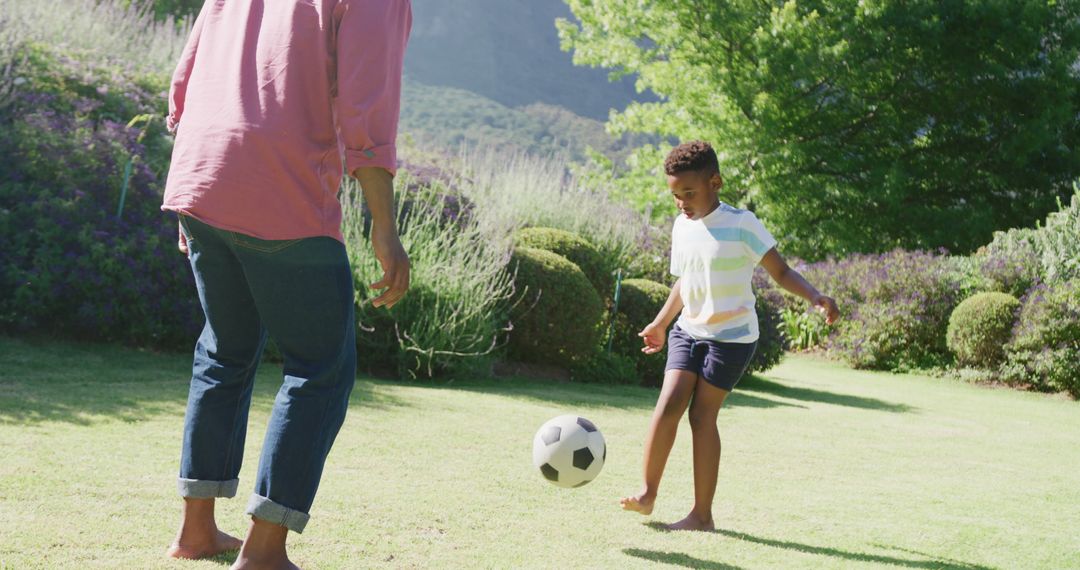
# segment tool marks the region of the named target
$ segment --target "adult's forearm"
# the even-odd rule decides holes
[[[371,213],[373,226],[379,231],[390,231],[396,234],[396,218],[394,214],[393,177],[388,171],[380,167],[363,167],[355,169],[354,174],[360,185],[368,208]]]

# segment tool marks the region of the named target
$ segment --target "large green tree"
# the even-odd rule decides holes
[[[811,258],[854,250],[877,251],[899,246],[969,251],[990,240],[992,230],[1032,224],[1056,207],[1056,199],[1071,194],[1071,181],[1080,175],[1080,0],[654,0],[566,0],[578,21],[558,23],[564,49],[573,50],[575,63],[612,68],[638,77],[639,89],[650,89],[662,97],[661,102],[633,104],[610,118],[610,129],[711,141],[718,150],[729,188],[725,197],[757,211],[785,243],[785,250]]]

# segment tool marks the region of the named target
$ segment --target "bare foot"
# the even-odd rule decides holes
[[[711,515],[707,520],[699,517],[692,513],[683,519],[666,527],[669,530],[679,530],[706,531],[710,532],[715,530],[714,524]]]
[[[167,552],[167,556],[174,558],[193,559],[199,559],[212,557],[222,553],[240,549],[242,545],[242,540],[216,529],[214,536],[203,539],[194,539],[182,536],[178,536],[176,541],[170,547]]]
[[[301,569],[286,558],[282,558],[270,560],[258,560],[241,556],[234,563],[229,570],[299,570]]]
[[[655,500],[655,496],[649,496],[644,493],[630,497],[624,497],[620,499],[620,504],[624,510],[635,511],[643,515],[649,515],[653,510]]]

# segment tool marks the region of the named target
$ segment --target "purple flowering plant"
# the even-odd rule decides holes
[[[0,328],[12,331],[34,331],[155,346],[190,339],[202,321],[193,294],[193,282],[184,257],[176,251],[176,222],[158,208],[171,145],[161,125],[127,126],[132,117],[150,112],[160,114],[162,103],[155,90],[126,79],[122,74],[69,57],[55,55],[42,48],[26,48],[32,51],[22,72],[29,79],[16,94],[0,133],[0,223]],[[131,171],[123,212],[117,215],[125,168],[131,161]]]

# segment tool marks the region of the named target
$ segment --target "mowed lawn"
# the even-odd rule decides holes
[[[1060,397],[973,386],[920,376],[857,372],[815,358],[789,356],[780,367],[745,381],[719,416],[723,447],[715,533],[666,533],[661,525],[685,516],[693,500],[689,428],[681,429],[652,518],[620,511],[618,497],[638,489],[643,438],[656,390],[508,379],[420,383],[359,379],[344,427],[332,452],[307,530],[290,538],[291,557],[305,568],[903,568],[1080,568],[1080,404]],[[225,568],[233,556],[203,562],[171,561],[162,556],[176,529],[180,507],[175,482],[190,360],[183,354],[157,354],[114,347],[0,338],[0,568]],[[576,412],[595,422],[608,440],[607,466],[595,482],[573,491],[550,486],[530,465],[533,431],[550,416]],[[239,497],[218,502],[219,525],[241,536],[249,523],[243,513],[280,369],[265,363],[259,374]]]

